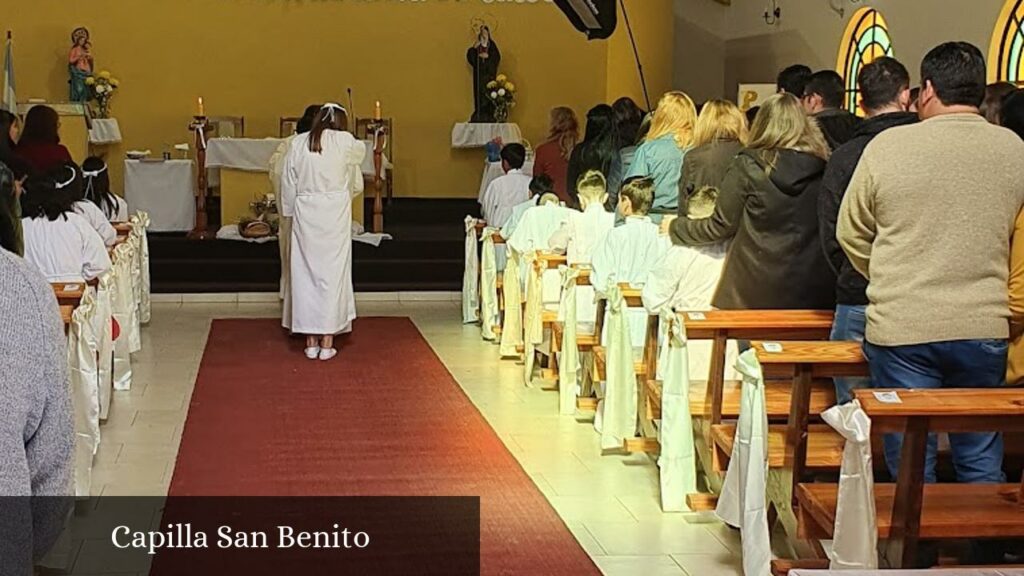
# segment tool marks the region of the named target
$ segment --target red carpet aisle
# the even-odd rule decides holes
[[[550,575],[599,574],[598,570],[545,499],[454,380],[409,319],[402,318],[361,318],[335,361],[324,363],[307,361],[301,354],[302,341],[285,337],[276,320],[215,320],[197,379],[168,495],[441,496],[481,496],[481,562],[483,574]]]

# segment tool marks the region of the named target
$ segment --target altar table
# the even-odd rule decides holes
[[[221,212],[221,224],[237,223],[241,218],[251,215],[250,203],[260,199],[272,190],[268,174],[270,159],[284,140],[275,138],[260,139],[230,138],[213,138],[208,141],[206,162],[210,186],[220,186]],[[365,178],[372,180],[375,171],[373,161],[373,142],[363,141],[367,149],[361,169]],[[364,223],[364,197],[361,193],[353,199],[352,216],[354,221]],[[385,155],[381,178],[386,178],[386,171],[393,166]],[[367,192],[373,184],[367,182]]]
[[[192,160],[170,160],[144,161],[127,159],[125,163],[125,197],[131,214],[143,210],[149,214],[151,222],[150,231],[157,232],[176,232],[189,231],[193,228],[195,217],[195,173]]]

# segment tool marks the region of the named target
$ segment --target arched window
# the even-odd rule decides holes
[[[893,57],[893,47],[886,22],[881,14],[873,8],[863,7],[856,11],[848,24],[841,43],[837,65],[837,72],[844,77],[846,88],[845,108],[854,114],[864,115],[859,106],[860,96],[857,80],[858,74],[863,67],[881,56]]]
[[[1022,54],[1024,50],[1024,0],[1008,0],[1005,5],[997,22],[991,44],[988,64],[990,81],[994,82],[1003,81],[1019,84],[1024,83],[1024,58]]]

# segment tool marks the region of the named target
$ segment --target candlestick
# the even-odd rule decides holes
[[[198,116],[201,117],[205,117],[205,111],[204,102],[202,97],[198,97]]]
[[[376,120],[381,120],[382,118],[382,114],[381,103],[380,101],[376,101],[375,107],[374,118]]]

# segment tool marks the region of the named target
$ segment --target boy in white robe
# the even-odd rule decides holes
[[[22,223],[25,252],[23,257],[42,272],[49,282],[88,282],[111,269],[111,261],[101,238],[86,220],[72,210],[70,199],[49,176],[31,177],[25,184],[26,193],[22,197],[23,216]]]
[[[508,245],[521,255],[536,251],[548,252],[548,241],[551,235],[567,221],[573,211],[561,205],[558,197],[553,194],[545,194],[539,198],[538,205],[525,211],[521,220],[508,240]],[[544,276],[544,303],[557,305],[560,288],[558,270],[547,270]],[[521,266],[521,277],[524,287],[528,274],[528,267]]]
[[[667,311],[686,312],[699,312],[712,310],[711,302],[720,279],[728,247],[727,242],[695,247],[677,245],[671,247],[654,267],[647,279],[642,292],[644,305],[649,314],[660,314]],[[711,341],[693,341],[688,344],[690,374],[694,379],[703,380],[708,376],[710,367]],[[692,220],[708,218],[714,213],[717,191],[712,189],[706,189],[697,192],[690,200],[688,206],[688,218]],[[730,342],[729,351],[735,356],[735,346]],[[727,366],[733,366],[732,362],[727,362]]]
[[[526,157],[526,151],[524,146],[520,144],[508,144],[501,150],[502,166],[506,174],[491,182],[484,194],[482,204],[482,216],[489,225],[496,228],[502,228],[510,216],[513,207],[527,201],[530,196],[529,186],[532,178],[522,172]]]
[[[625,223],[609,231],[598,244],[593,252],[591,281],[598,295],[603,296],[611,285],[626,283],[634,287],[643,286],[649,275],[672,245],[667,235],[662,235],[658,226],[647,215],[653,201],[654,181],[646,177],[634,177],[625,182],[619,196],[618,213],[625,217]],[[646,327],[646,310],[630,310],[629,319],[633,348],[642,348]]]
[[[539,205],[541,198],[546,195],[555,193],[552,179],[549,176],[541,174],[532,178],[529,185],[529,199],[512,207],[511,212],[509,217],[501,228],[500,233],[501,237],[507,241],[511,237],[526,211]]]

